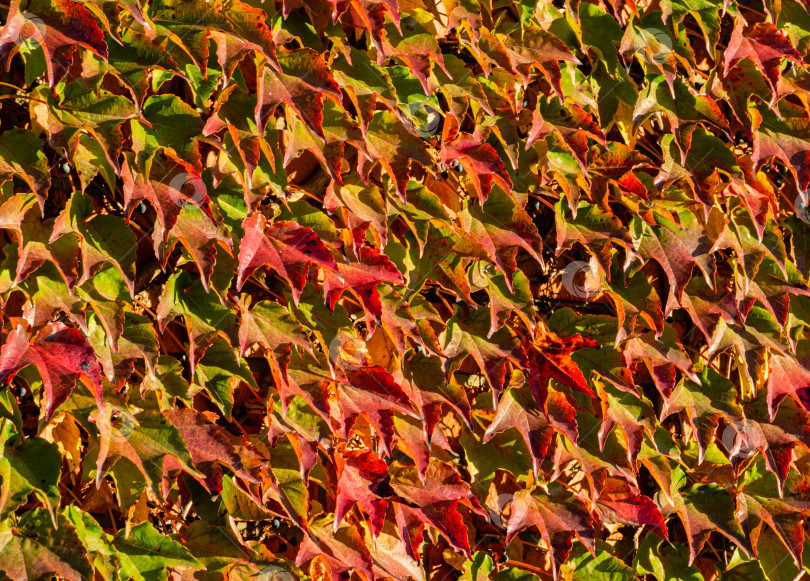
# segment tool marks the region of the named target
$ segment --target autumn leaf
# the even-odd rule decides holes
[[[35,512],[29,512],[15,531],[7,522],[0,529],[0,557],[3,561],[6,573],[15,581],[26,579],[31,575],[42,576],[55,573],[66,579],[78,581],[92,573],[92,568],[79,540],[76,531],[60,513],[59,518],[59,528],[50,528],[50,519],[46,512],[40,509]],[[64,550],[69,546],[73,547],[71,551]]]
[[[634,526],[649,526],[653,531],[664,539],[669,539],[663,516],[653,500],[646,496],[635,493],[626,483],[618,479],[611,479],[605,484],[596,500],[596,511],[603,522],[625,523]]]
[[[26,4],[25,11],[21,10],[22,1],[16,0],[11,4],[6,22],[0,37],[0,54],[9,59],[18,52],[22,43],[27,42],[42,48],[44,54],[50,88],[55,94],[57,83],[63,79],[72,63],[77,49],[81,47],[92,52],[102,59],[107,59],[107,46],[102,32],[92,13],[81,4],[70,0],[58,0],[53,3],[41,0]]]
[[[544,333],[539,327],[532,344],[522,346],[528,361],[528,376],[532,391],[537,402],[542,405],[546,401],[549,379],[555,379],[573,389],[592,396],[596,395],[571,357],[571,353],[584,348],[595,347],[599,344],[587,337],[582,337],[578,334],[568,337],[561,338],[552,333]]]
[[[336,100],[339,94],[337,86],[322,57],[311,49],[302,48],[293,50],[282,49],[278,54],[281,71],[267,65],[259,77],[258,93],[259,97],[255,111],[256,126],[264,128],[271,113],[282,102],[290,106],[314,133],[323,139],[323,99],[325,95]]]
[[[470,490],[469,485],[463,481],[453,468],[444,463],[433,461],[426,472],[424,481],[420,480],[415,469],[409,466],[394,466],[392,470],[391,488],[406,502],[395,504],[396,521],[403,539],[411,555],[415,554],[414,542],[423,524],[429,524],[437,529],[453,547],[469,556],[470,548],[468,537],[468,529],[458,507],[463,506],[482,515],[487,514]]]
[[[250,309],[244,309],[241,313],[241,322],[239,334],[240,353],[243,357],[248,346],[258,343],[269,349],[274,349],[282,344],[295,344],[311,352],[310,344],[303,330],[290,313],[278,304],[266,300],[257,304]]]
[[[493,395],[493,403],[497,403],[504,384],[507,373],[507,362],[518,357],[513,340],[505,329],[500,330],[490,337],[486,336],[490,327],[487,310],[479,309],[473,312],[473,316],[462,320],[462,312],[458,307],[453,317],[448,322],[448,329],[445,339],[444,351],[449,358],[444,365],[446,375],[452,363],[452,358],[457,358],[462,355],[467,355],[471,356],[487,380]]]
[[[773,91],[773,99],[771,104],[775,103],[778,96],[777,85],[780,77],[779,66],[783,57],[798,63],[802,62],[799,54],[784,35],[772,24],[760,23],[746,29],[743,19],[736,19],[734,29],[725,54],[725,73],[744,58],[752,59],[764,73]]]
[[[431,159],[421,139],[407,130],[394,114],[387,111],[375,113],[369,125],[366,136],[368,149],[371,159],[364,160],[364,166],[378,161],[395,183],[397,193],[402,201],[406,201],[405,189],[411,172],[416,170],[413,161],[425,166],[430,165]],[[361,176],[366,176],[371,168],[360,166]]]
[[[540,474],[540,464],[546,456],[555,432],[559,432],[573,442],[577,440],[577,428],[574,409],[562,393],[550,391],[544,404],[544,409],[538,408],[530,391],[525,387],[507,389],[499,403],[495,417],[484,435],[485,444],[493,435],[509,428],[516,428],[521,434],[534,459],[534,469],[536,474]]]
[[[206,292],[201,281],[195,280],[186,272],[182,272],[169,279],[156,312],[161,330],[178,315],[182,317],[189,331],[189,357],[192,370],[196,369],[197,364],[211,344],[215,336],[224,328],[226,329],[235,322],[236,316],[230,309],[223,307],[213,292]]]
[[[10,333],[0,352],[0,378],[5,382],[9,381],[19,370],[28,365],[34,365],[40,374],[45,388],[46,416],[49,420],[61,404],[69,397],[77,379],[81,378],[95,396],[96,402],[101,406],[103,389],[102,384],[101,369],[91,346],[79,331],[58,323],[54,323],[42,328],[33,339],[27,331],[21,326]]]
[[[382,438],[383,449],[390,456],[393,436],[393,415],[394,411],[408,415],[415,415],[405,391],[398,385],[390,374],[378,365],[348,370],[346,374],[348,382],[339,386],[339,399],[342,410],[343,434],[348,437],[349,430],[359,414],[365,414]]]
[[[451,125],[446,123],[442,140],[441,163],[460,163],[465,170],[472,183],[482,205],[486,201],[492,188],[493,180],[503,190],[507,193],[511,191],[511,180],[506,172],[504,165],[494,148],[488,144],[479,142],[474,136],[450,129]]]
[[[513,290],[513,276],[516,270],[515,253],[516,248],[522,248],[542,266],[544,262],[542,258],[542,243],[539,235],[528,214],[505,193],[497,190],[480,207],[474,206],[462,214],[462,219],[467,229],[486,250],[490,258],[504,274],[507,289]]]
[[[369,552],[355,526],[346,524],[334,531],[335,527],[333,516],[317,518],[309,527],[310,533],[306,536],[298,553],[296,564],[300,565],[319,555],[323,555],[332,569],[333,576],[337,576],[353,567],[371,576],[371,562]]]
[[[803,568],[810,467],[810,216],[809,90],[810,17],[803,1],[664,0],[657,3],[346,0],[12,0],[0,18],[0,292],[0,577],[159,581],[178,578],[447,579],[670,580],[794,579]]]
[[[717,484],[697,484],[684,490],[682,495],[675,496],[675,509],[684,525],[688,536],[690,556],[689,565],[693,562],[698,552],[706,541],[710,531],[717,531],[738,546],[744,554],[750,555],[750,549],[748,541],[735,515],[735,507],[734,498]]]
[[[514,495],[511,503],[512,511],[508,526],[507,539],[513,538],[515,534],[529,527],[537,527],[549,548],[555,579],[559,577],[560,565],[565,561],[572,546],[572,540],[575,535],[584,544],[592,549],[593,543],[592,520],[587,510],[566,491],[555,488],[551,494],[547,494],[540,490],[523,490]]]
[[[11,130],[0,133],[0,175],[9,176],[17,175],[27,183],[30,188],[36,195],[41,209],[43,210],[50,183],[47,160],[40,150],[41,146],[41,140],[34,132],[25,130]]]
[[[770,157],[776,156],[793,170],[799,188],[803,190],[810,184],[810,148],[806,147],[807,143],[808,124],[806,119],[801,116],[800,111],[789,103],[785,102],[779,104],[779,116],[769,109],[749,108],[754,134],[754,152],[752,159],[757,167]]]
[[[378,288],[378,284],[385,282],[402,285],[403,281],[402,276],[391,261],[377,250],[367,247],[362,247],[357,261],[338,262],[334,271],[324,271],[324,287],[325,297],[329,308],[333,309],[338,300],[344,291],[348,290],[359,298],[361,303],[367,311],[366,323],[369,335],[373,333],[375,326],[381,322],[382,310]]]
[[[385,517],[386,500],[380,496],[384,496],[388,477],[388,465],[370,450],[354,450],[335,455],[339,476],[336,500],[335,519],[336,530],[350,508],[356,503],[360,503],[368,514],[371,522],[372,534],[376,537],[380,533]]]
[[[306,280],[310,264],[318,264],[332,271],[336,271],[337,267],[331,253],[311,229],[289,221],[273,222],[268,228],[266,218],[261,214],[257,213],[244,221],[245,237],[239,250],[239,273],[237,285],[240,289],[247,278],[251,276],[257,269],[266,265],[288,281],[293,290],[293,298],[297,304]]]
[[[51,262],[58,270],[66,284],[68,292],[72,295],[72,290],[77,281],[78,253],[78,245],[76,236],[70,235],[55,241],[50,240],[50,236],[56,224],[49,220],[43,222],[40,209],[34,205],[35,200],[33,196],[23,194],[10,197],[0,208],[0,228],[14,232],[18,243],[16,267],[12,283],[17,284],[47,261]]]
[[[192,165],[177,157],[169,151],[164,150],[154,155],[148,162],[149,171],[145,176],[139,172],[133,155],[125,157],[122,167],[122,173],[125,207],[129,217],[135,208],[135,203],[145,199],[151,203],[158,215],[161,228],[155,230],[156,245],[168,242],[169,233],[174,228],[183,207],[187,204],[193,204],[199,207],[209,220],[215,222],[205,184],[197,171]]]
[[[109,262],[116,266],[127,284],[130,294],[134,295],[134,280],[135,252],[137,241],[132,231],[127,228],[123,220],[114,216],[102,215],[91,216],[93,212],[91,199],[77,191],[54,225],[50,243],[68,233],[73,233],[80,239],[83,274],[77,284],[85,282],[98,270],[100,265]]]

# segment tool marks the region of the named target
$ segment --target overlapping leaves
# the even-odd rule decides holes
[[[461,1],[13,0],[1,11],[0,54],[6,66],[0,89],[0,306],[3,312],[0,359],[0,573],[11,578],[124,579],[295,577],[427,579],[795,579],[803,572],[810,461],[810,296],[808,260],[810,133],[807,71],[810,16],[806,2]]]

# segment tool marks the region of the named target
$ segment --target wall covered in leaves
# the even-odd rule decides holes
[[[10,0],[0,6],[0,310],[0,580],[350,580],[794,580],[806,574],[805,518],[810,508],[810,221],[806,212],[810,179],[810,17],[807,0]]]

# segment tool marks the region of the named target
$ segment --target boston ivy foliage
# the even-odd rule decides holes
[[[2,6],[0,108],[0,307],[2,311],[0,371],[0,579],[351,579],[781,580],[798,578],[809,563],[804,532],[810,497],[810,222],[806,212],[810,182],[810,15],[805,0],[133,0],[13,0]]]

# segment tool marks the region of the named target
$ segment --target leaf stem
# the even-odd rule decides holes
[[[47,105],[47,102],[37,98],[32,97],[27,95],[21,94],[19,95],[15,94],[13,95],[0,95],[0,99],[18,99],[18,98],[22,99],[26,99],[42,103]],[[5,83],[0,83],[1,85]]]
[[[542,579],[554,581],[554,576],[550,574],[544,570],[530,564],[510,559],[509,564],[510,566],[524,570],[533,573]]]

